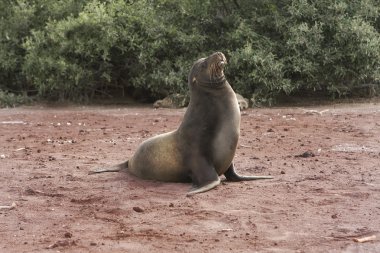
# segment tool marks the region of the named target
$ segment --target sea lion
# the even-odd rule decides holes
[[[236,96],[240,110],[241,111],[245,110],[249,108],[249,104],[248,99],[245,98],[241,95],[237,93],[236,92]]]
[[[269,179],[273,177],[261,176],[241,176],[236,173],[232,162],[237,146],[240,130],[240,114],[238,102],[235,94],[224,74],[224,67],[227,63],[226,57],[220,52],[216,52],[205,58],[201,58],[194,63],[188,77],[188,83],[190,91],[190,102],[182,122],[177,130],[150,138],[141,143],[135,153],[128,161],[110,168],[90,172],[89,174],[118,171],[125,169],[130,173],[142,179],[155,180],[170,182],[192,182],[192,187],[188,195],[208,191],[221,183],[219,176],[224,174],[227,181],[238,181],[264,179]]]
[[[185,107],[188,105],[189,101],[189,96],[180,94],[171,94],[161,100],[157,100],[153,105],[153,108],[157,109],[158,108],[180,108]]]

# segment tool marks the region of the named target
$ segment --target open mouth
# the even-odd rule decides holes
[[[225,57],[223,53],[218,52],[217,54],[216,52],[216,57],[217,57],[215,66],[214,67],[214,73],[211,74],[214,74],[214,77],[220,77],[224,76],[224,68],[227,63],[226,57]]]
[[[226,80],[225,74],[224,73],[224,69],[227,64],[227,62],[226,58],[223,53],[219,52],[217,52],[207,57],[209,58],[203,58],[198,61],[200,64],[204,64],[203,67],[206,63],[207,68],[206,73],[205,73],[200,76],[199,75],[200,80],[199,84],[202,86],[211,87],[215,88],[222,87]]]
[[[223,65],[223,66],[227,64],[227,60],[224,54],[219,52],[217,54],[220,60],[219,64]]]

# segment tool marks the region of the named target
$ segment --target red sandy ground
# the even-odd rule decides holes
[[[233,183],[224,183],[211,191],[191,197],[186,197],[190,184],[152,182],[140,180],[125,173],[108,173],[88,176],[87,172],[100,166],[122,162],[132,155],[139,143],[154,135],[176,129],[184,115],[184,109],[154,109],[146,107],[71,107],[51,108],[39,106],[0,110],[0,206],[17,205],[12,209],[0,208],[0,252],[236,252],[380,252],[380,105],[375,103],[299,108],[250,109],[242,114],[241,136],[235,159],[236,168],[241,174],[272,175],[274,180]],[[354,242],[352,238],[376,235],[375,240],[363,243]],[[306,110],[326,110],[321,115]],[[299,157],[307,151],[315,156]]]

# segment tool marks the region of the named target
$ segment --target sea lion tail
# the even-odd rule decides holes
[[[100,173],[109,172],[118,172],[124,170],[128,168],[128,165],[129,161],[127,161],[122,163],[106,168],[102,168],[91,171],[88,172],[88,175],[96,174]]]

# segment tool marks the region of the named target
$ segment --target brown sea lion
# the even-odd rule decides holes
[[[103,172],[118,171],[125,169],[130,173],[140,178],[145,179],[172,182],[192,182],[193,186],[188,195],[207,191],[220,184],[219,176],[224,174],[227,181],[240,181],[273,178],[265,176],[241,176],[236,173],[232,162],[238,143],[240,128],[240,114],[238,102],[235,94],[224,74],[224,67],[227,63],[226,57],[219,51],[206,58],[201,58],[194,63],[188,77],[188,83],[190,90],[190,102],[182,122],[177,130],[150,138],[141,143],[136,152],[128,161],[110,168],[90,172],[90,174]]]

